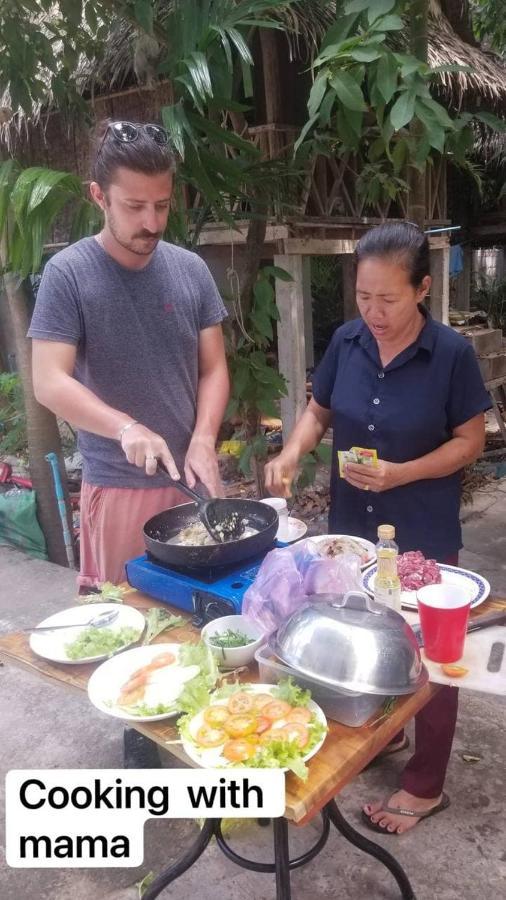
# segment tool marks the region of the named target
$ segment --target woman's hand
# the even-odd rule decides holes
[[[298,458],[295,454],[283,451],[270,462],[266,464],[264,472],[265,476],[265,486],[271,495],[280,497],[291,498],[291,486],[297,470]]]
[[[406,483],[403,478],[403,474],[404,464],[388,462],[384,460],[378,460],[377,466],[372,466],[348,463],[344,466],[345,479],[348,483],[357,488],[362,490],[375,492],[379,493],[399,486]]]
[[[158,458],[162,461],[173,479],[180,480],[180,475],[172,455],[164,439],[139,423],[134,423],[125,431],[121,438],[121,446],[129,463],[133,464],[140,468],[145,468],[146,474],[151,475],[156,474]]]

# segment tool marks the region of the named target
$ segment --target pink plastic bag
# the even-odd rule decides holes
[[[276,549],[267,554],[261,566],[254,582],[244,595],[242,607],[242,613],[260,628],[264,635],[268,636],[278,629],[283,622],[304,605],[309,595],[326,594],[344,594],[349,591],[361,589],[361,575],[358,557],[351,555],[343,555],[334,559],[322,558],[319,554],[317,545],[309,539],[298,543],[289,548]]]
[[[361,590],[361,571],[358,557],[351,554],[344,554],[333,559],[321,558],[314,559],[308,566],[305,572],[303,583],[305,595],[332,594],[344,594],[350,591]]]
[[[284,621],[303,604],[305,597],[302,577],[298,570],[291,552],[287,549],[275,549],[268,553],[263,562],[255,580],[244,596],[242,606],[242,613],[260,628],[263,633],[267,636],[274,632],[280,625]]]

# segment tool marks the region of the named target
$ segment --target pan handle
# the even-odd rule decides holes
[[[162,461],[158,459],[157,462],[157,471],[161,474],[163,474],[171,486],[175,487],[189,496],[192,500],[200,505],[203,503],[203,498],[190,488],[186,483],[181,480],[173,479]]]

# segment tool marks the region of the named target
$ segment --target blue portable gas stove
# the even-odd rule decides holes
[[[212,619],[241,612],[243,596],[254,580],[266,553],[231,567],[214,567],[210,569],[194,569],[169,566],[164,564],[147,554],[127,562],[126,569],[128,583],[133,587],[162,602],[167,603],[195,614],[194,623],[199,627]],[[275,547],[285,546],[276,542]]]

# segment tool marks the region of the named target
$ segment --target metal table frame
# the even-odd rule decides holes
[[[276,892],[275,896],[276,900],[291,900],[291,885],[290,872],[305,865],[315,858],[324,848],[330,835],[331,823],[343,837],[354,846],[377,859],[389,870],[397,882],[402,900],[416,900],[413,889],[407,876],[400,864],[390,853],[355,830],[344,818],[335,801],[331,800],[321,809],[322,832],[315,844],[301,856],[289,859],[288,820],[284,817],[272,819],[273,829],[274,862],[265,863],[246,859],[231,848],[222,834],[221,819],[206,819],[198,837],[183,855],[159,874],[149,886],[143,895],[143,900],[155,900],[165,888],[176,880],[195,864],[205,851],[213,836],[220,849],[229,860],[247,870],[275,875]],[[258,820],[259,825],[269,824],[269,820]]]

